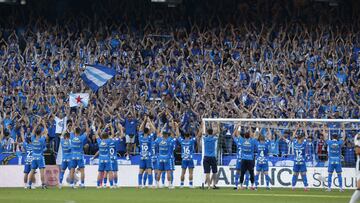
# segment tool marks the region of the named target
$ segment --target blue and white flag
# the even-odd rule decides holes
[[[101,86],[105,85],[107,81],[111,79],[116,73],[116,71],[107,67],[100,65],[92,65],[86,64],[85,70],[81,75],[81,77],[86,84],[94,91],[96,92]]]

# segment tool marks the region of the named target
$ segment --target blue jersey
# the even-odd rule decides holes
[[[171,159],[175,160],[174,159],[174,152],[176,148],[176,143],[177,145],[176,140],[177,139],[172,139],[172,143],[171,156],[170,154]]]
[[[305,164],[306,156],[306,149],[307,143],[305,139],[302,143],[297,142],[299,141],[298,140],[294,140],[293,144],[294,154],[294,164],[297,165],[301,165]]]
[[[157,157],[158,151],[158,149],[156,145],[156,138],[155,140],[156,134],[153,134],[152,137],[153,138],[151,144],[151,151],[152,149],[151,155],[153,156],[151,156],[153,161],[156,161],[158,156]]]
[[[145,136],[143,132],[139,132],[139,141],[140,153],[140,157],[142,160],[146,160],[151,159],[152,155],[152,139],[153,141],[152,135],[149,135]]]
[[[31,140],[32,144],[33,156],[33,160],[40,160],[44,158],[43,153],[46,149],[46,138],[44,137],[43,136],[38,138],[34,135],[32,135]]]
[[[113,160],[117,160],[117,155],[116,144],[117,146],[120,142],[120,139],[118,138],[109,138],[110,142],[110,150],[109,148],[110,152],[109,150],[110,156],[110,160],[115,161]]]
[[[71,148],[71,144],[70,139],[67,139],[61,138],[60,142],[62,149],[62,160],[65,161],[70,161],[72,157]]]
[[[158,149],[158,159],[160,162],[169,161],[170,157],[171,159],[171,155],[173,152],[173,139],[170,137],[166,138],[159,138],[156,140],[156,144]]]
[[[268,141],[262,142],[259,141],[257,144],[257,164],[266,164],[268,163],[269,147],[270,145]]]
[[[241,151],[242,147],[241,147],[242,145],[240,141],[239,137],[233,137],[234,142],[236,146],[237,150],[236,156],[237,160],[241,160],[242,156],[241,158]]]
[[[23,142],[23,147],[25,151],[26,155],[25,160],[25,165],[30,165],[33,159],[32,152],[32,144],[26,143],[28,142]]]
[[[180,143],[181,147],[181,156],[182,160],[191,160],[193,159],[193,155],[195,150],[195,138],[185,139],[180,137],[179,139],[178,137],[178,142]]]
[[[329,164],[340,164],[341,162],[341,149],[344,142],[342,141],[344,140],[327,140],[328,150]]]
[[[244,160],[254,160],[255,148],[256,144],[256,140],[253,138],[244,138],[240,137],[241,149],[241,159]]]
[[[275,140],[270,140],[269,143],[269,153],[274,155],[278,155],[279,153],[279,140],[277,139]]]
[[[99,162],[110,162],[110,146],[111,140],[109,139],[102,139],[98,138],[97,141],[99,148]]]
[[[216,157],[217,155],[217,147],[218,137],[216,136],[207,135],[203,137],[203,138],[204,156],[209,157]]]
[[[77,136],[73,133],[70,133],[71,149],[72,155],[72,159],[78,160],[83,159],[83,155],[84,153],[83,148],[87,137],[85,133],[84,133],[81,135]]]

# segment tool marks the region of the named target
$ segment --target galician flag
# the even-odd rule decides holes
[[[70,107],[77,107],[81,105],[82,104],[85,108],[88,104],[89,100],[89,94],[87,93],[70,93],[69,98],[69,103]]]

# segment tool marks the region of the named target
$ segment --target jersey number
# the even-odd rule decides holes
[[[148,146],[146,145],[142,145],[142,151],[147,152],[148,150]]]
[[[188,146],[184,146],[183,149],[184,154],[190,154],[190,148]]]
[[[115,150],[113,149],[115,148],[110,148],[110,154],[113,155],[114,155]]]

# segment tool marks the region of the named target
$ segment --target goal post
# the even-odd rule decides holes
[[[335,137],[335,135],[340,139],[344,139],[344,144],[342,147],[341,161],[343,167],[354,168],[356,160],[355,155],[353,152],[354,147],[353,143],[353,139],[356,134],[360,132],[360,119],[312,119],[296,118],[294,119],[282,118],[203,118],[203,133],[206,134],[206,130],[215,124],[220,127],[219,133],[218,152],[218,165],[223,166],[234,167],[236,160],[236,148],[232,136],[234,132],[240,130],[241,133],[250,131],[256,134],[255,139],[260,135],[265,136],[270,143],[269,156],[269,167],[286,167],[291,169],[293,165],[293,135],[299,135],[304,136],[308,144],[306,148],[307,158],[306,165],[314,171],[321,171],[320,179],[326,180],[327,172],[322,168],[327,168],[328,164],[328,151],[326,141]],[[235,126],[240,126],[236,130]]]

